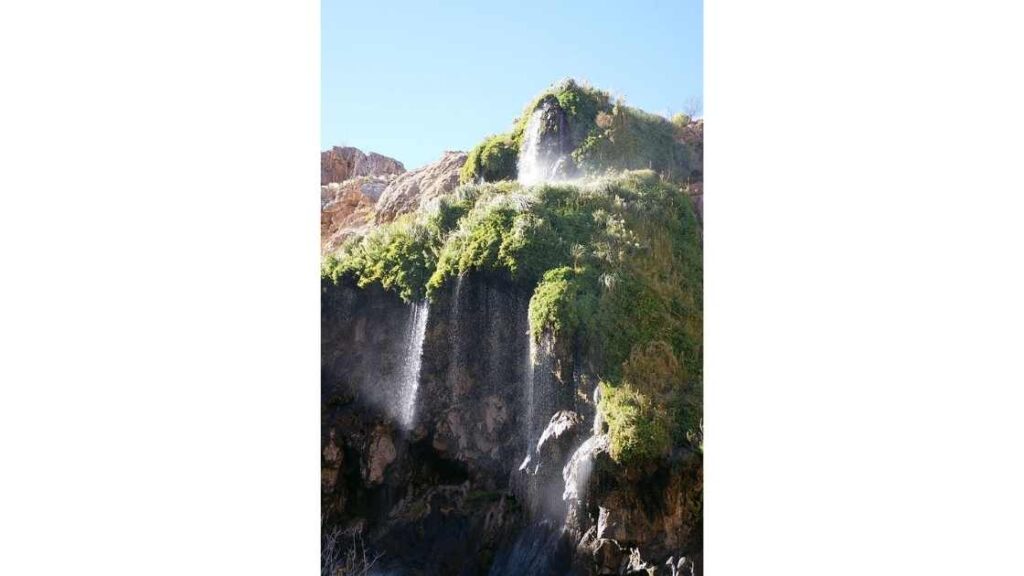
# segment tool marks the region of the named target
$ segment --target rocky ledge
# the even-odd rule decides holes
[[[337,147],[321,152],[321,186],[334,182],[342,182],[349,179],[364,176],[379,176],[389,174],[400,174],[406,172],[403,164],[395,159],[372,152],[367,154],[354,147]]]

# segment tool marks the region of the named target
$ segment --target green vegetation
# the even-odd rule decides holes
[[[700,380],[687,377],[685,366],[680,361],[671,345],[663,341],[653,341],[635,345],[629,357],[623,364],[621,385],[617,386],[602,381],[602,413],[609,425],[612,457],[628,463],[634,463],[663,454],[673,445],[690,444],[693,448],[702,449],[697,440],[701,433],[701,397]]]
[[[426,226],[408,217],[403,217],[388,226],[375,229],[367,236],[343,246],[339,254],[326,257],[322,263],[321,272],[322,279],[328,279],[337,284],[345,276],[354,277],[361,288],[374,283],[379,283],[384,289],[396,291],[405,301],[423,298],[425,284],[434,266],[437,236],[434,227]]]
[[[690,173],[693,162],[688,146],[676,139],[677,126],[663,117],[647,113],[641,110],[629,107],[619,100],[614,105],[610,113],[601,116],[600,125],[591,130],[583,141],[575,149],[572,155],[577,164],[584,173],[593,174],[609,171],[630,170],[649,168],[655,170],[669,178],[683,179]]]
[[[670,449],[672,436],[670,429],[672,422],[670,413],[651,395],[645,394],[628,385],[614,386],[602,383],[602,398],[600,406],[603,415],[609,427],[609,434],[611,441],[611,454],[614,459],[628,465],[639,464],[665,454]]]
[[[429,212],[411,214],[343,247],[337,255],[324,260],[322,279],[336,283],[347,277],[361,286],[377,283],[408,301],[431,297],[453,277],[469,272],[490,275],[534,290],[530,305],[530,333],[535,340],[548,332],[561,341],[579,343],[601,381],[603,396],[600,408],[610,428],[613,458],[633,464],[665,454],[672,445],[698,444],[701,408],[702,354],[702,257],[700,233],[691,203],[678,186],[648,170],[580,182],[525,188],[514,182],[461,186]]]
[[[502,180],[514,180],[517,175],[517,166],[519,143],[513,139],[511,134],[502,134],[489,137],[471,150],[466,161],[460,172],[460,183],[470,183],[482,178],[484,181],[491,182]]]

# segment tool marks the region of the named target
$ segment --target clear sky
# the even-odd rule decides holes
[[[625,98],[628,104],[659,114],[683,111],[702,98],[702,4],[700,0],[636,1],[575,0],[571,1],[363,1],[322,0],[322,86],[321,147],[348,145],[394,157],[412,169],[437,159],[444,150],[467,150],[489,134],[506,131],[530,99],[554,81],[571,76]]]

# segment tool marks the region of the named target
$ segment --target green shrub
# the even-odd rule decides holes
[[[519,145],[510,134],[499,134],[487,138],[469,152],[467,159],[460,172],[460,182],[464,184],[479,181],[492,182],[502,180],[515,180],[517,176],[517,166]]]
[[[449,195],[439,199],[436,212],[428,216],[428,225],[436,235],[442,236],[457,228],[460,220],[468,214],[473,207],[479,194],[479,189],[472,186],[462,186]]]
[[[690,174],[693,161],[688,147],[676,139],[677,128],[673,123],[663,117],[626,106],[620,101],[613,106],[607,127],[595,126],[575,149],[572,155],[577,164],[585,173],[598,174],[610,171],[652,169],[672,179],[682,179]]]
[[[436,263],[436,238],[427,226],[408,218],[403,218],[389,225],[375,230],[358,241],[342,247],[338,255],[327,258],[322,266],[322,276],[337,283],[345,276],[353,277],[361,288],[377,282],[386,290],[395,290],[404,301],[423,299],[426,283]]]
[[[627,465],[636,465],[665,455],[671,447],[672,439],[670,428],[670,419],[665,408],[657,403],[652,397],[639,392],[629,385],[613,386],[601,382],[602,394],[600,408],[609,428],[610,452],[613,459]]]
[[[535,339],[545,331],[549,331],[557,338],[570,338],[593,308],[594,302],[594,294],[586,275],[577,273],[576,269],[565,266],[546,271],[534,292],[529,305],[530,331]]]

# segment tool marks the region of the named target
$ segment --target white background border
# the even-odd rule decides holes
[[[0,308],[0,574],[312,574],[319,559],[319,344],[318,227],[319,5],[315,2],[173,2],[7,3],[0,10],[0,263],[3,267]],[[715,1],[706,3],[706,563],[708,574],[1017,574],[1024,503],[1021,458],[1022,239],[1020,25],[1011,3]]]

